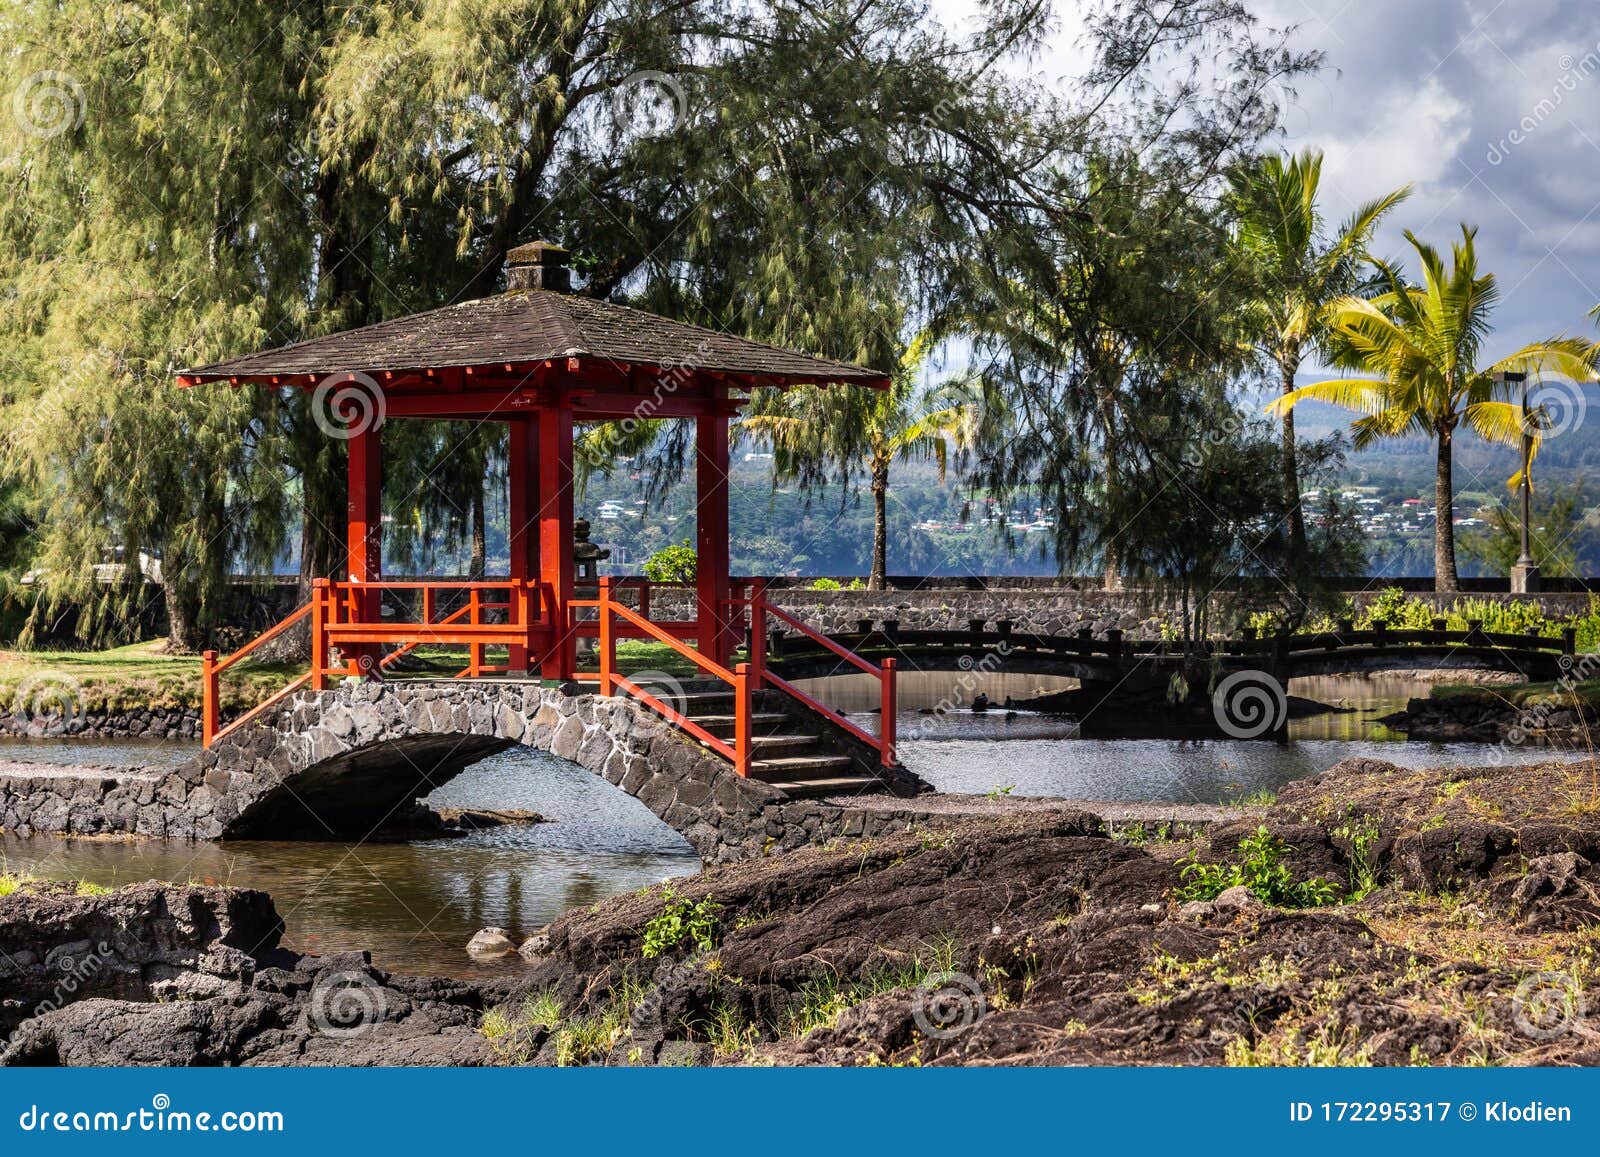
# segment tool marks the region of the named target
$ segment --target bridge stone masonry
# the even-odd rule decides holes
[[[519,745],[552,753],[584,767],[637,799],[687,839],[704,861],[721,862],[796,848],[839,835],[876,835],[937,821],[935,811],[917,807],[915,797],[929,788],[903,768],[889,771],[855,794],[807,792],[803,783],[783,787],[738,775],[724,760],[631,699],[570,693],[530,681],[350,682],[330,691],[298,693],[184,765],[166,773],[84,769],[68,774],[0,769],[0,826],[17,833],[126,834],[185,839],[266,838],[366,838],[407,813],[416,801],[484,757]],[[816,781],[824,790],[839,779]],[[773,740],[790,738],[774,728]]]

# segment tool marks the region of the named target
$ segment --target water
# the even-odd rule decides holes
[[[463,948],[477,929],[494,924],[524,935],[562,913],[700,867],[688,844],[639,803],[585,770],[549,755],[520,749],[487,758],[429,797],[434,805],[533,809],[557,822],[476,833],[460,839],[394,844],[254,842],[205,843],[0,836],[5,870],[111,885],[154,879],[253,886],[271,892],[287,925],[289,947],[323,953],[365,948],[391,970],[472,977],[517,972],[520,961],[473,962]],[[1357,710],[1292,721],[1288,741],[1081,739],[1071,719],[997,710],[978,715],[962,709],[979,691],[998,702],[1066,689],[1071,681],[1037,676],[904,673],[901,678],[900,750],[905,763],[941,790],[980,793],[1007,787],[1020,796],[1215,803],[1278,787],[1354,756],[1371,756],[1405,766],[1488,764],[1504,754],[1488,744],[1410,743],[1375,721],[1428,689],[1425,683],[1395,678],[1296,680],[1292,693]],[[170,767],[195,753],[195,744],[148,741],[0,741],[0,759]],[[868,676],[805,685],[869,728],[875,727],[876,683]],[[918,713],[940,705],[942,714]]]
[[[482,926],[502,926],[517,934],[531,932],[565,911],[668,878],[698,872],[699,861],[687,843],[639,803],[584,769],[543,753],[518,750],[495,755],[472,767],[429,798],[438,805],[531,809],[559,822],[488,830],[457,839],[391,844],[242,841],[219,844],[136,840],[29,838],[0,834],[0,853],[8,871],[115,886],[150,879],[254,887],[270,892],[288,928],[287,946],[322,953],[369,948],[380,965],[398,971],[474,976],[517,971],[521,961],[473,962],[463,952],[467,940]],[[124,745],[83,742],[84,758],[109,763],[107,753]],[[34,745],[0,744],[0,757],[32,758]],[[124,751],[131,763],[145,763],[151,744],[137,744]]]

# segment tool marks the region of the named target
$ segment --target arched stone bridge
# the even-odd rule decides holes
[[[873,794],[913,795],[927,786],[901,770],[861,797],[861,803],[803,799],[774,785],[741,777],[722,759],[631,699],[569,693],[529,681],[407,681],[346,683],[331,691],[298,693],[171,774],[156,792],[165,806],[161,834],[209,838],[361,838],[485,756],[520,745],[569,759],[637,798],[711,862],[798,846],[851,829],[876,832],[917,822],[917,815],[900,807],[874,812]]]

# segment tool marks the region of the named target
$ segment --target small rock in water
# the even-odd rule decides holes
[[[546,954],[549,949],[549,937],[544,931],[528,936],[517,950],[519,955],[524,959],[531,962]]]
[[[470,956],[481,958],[489,958],[507,955],[517,951],[517,947],[503,928],[489,927],[481,930],[472,937],[467,946],[467,951]]]

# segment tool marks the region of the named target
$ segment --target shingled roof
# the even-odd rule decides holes
[[[459,367],[518,365],[568,359],[590,360],[624,366],[735,375],[774,385],[834,383],[885,386],[885,375],[849,363],[807,356],[699,326],[685,324],[625,306],[548,289],[524,289],[453,305],[183,371],[177,377],[186,384],[220,380],[254,380],[347,372],[383,373]]]

